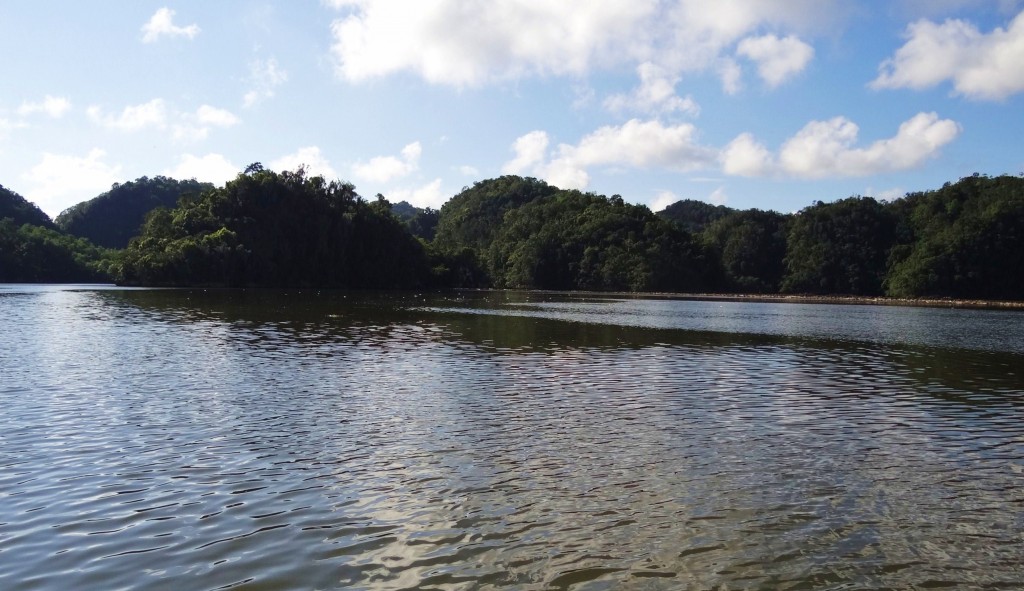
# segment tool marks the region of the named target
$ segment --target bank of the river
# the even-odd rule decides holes
[[[826,295],[800,294],[727,294],[709,293],[627,292],[567,291],[538,291],[538,293],[559,294],[579,296],[643,298],[660,298],[699,301],[727,301],[752,302],[869,305],[986,309],[1024,310],[1024,301],[947,298],[900,298],[880,296]],[[502,291],[500,290],[481,290],[485,291]]]
[[[828,295],[800,294],[738,294],[704,293],[641,292],[563,291],[552,291],[536,290],[537,293],[574,295],[579,296],[645,298],[660,298],[699,301],[728,301],[751,302],[868,305],[986,309],[1024,310],[1024,300],[994,300],[941,297],[901,298],[881,296]],[[185,289],[254,289],[209,285],[192,285],[190,286],[176,286]],[[506,290],[486,289],[463,289],[457,291],[488,292],[528,292],[531,290]],[[81,287],[109,287],[115,284],[81,283]],[[117,284],[118,287],[148,288],[145,286]],[[164,289],[168,286],[149,286],[149,288]],[[0,285],[26,285],[24,284],[8,284],[0,283]],[[316,288],[299,288],[317,290]]]

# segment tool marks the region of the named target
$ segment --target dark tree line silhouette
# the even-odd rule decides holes
[[[0,186],[0,281],[112,281],[135,285],[267,286],[354,288],[488,287],[572,290],[836,294],[1023,299],[1024,291],[1024,178],[976,175],[887,203],[863,196],[813,204],[794,214],[734,209],[686,199],[656,213],[620,198],[560,189],[537,179],[508,176],[478,182],[457,194],[438,210],[417,208],[405,202],[392,205],[381,195],[365,201],[350,184],[296,172],[272,172],[256,163],[221,188],[158,176],[113,186],[109,192],[64,211],[54,223],[24,198]]]

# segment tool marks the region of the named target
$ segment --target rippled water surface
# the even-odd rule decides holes
[[[1024,313],[876,307],[585,298],[531,294],[388,294],[128,290],[0,285],[0,589],[724,589],[1023,588],[1024,564]]]

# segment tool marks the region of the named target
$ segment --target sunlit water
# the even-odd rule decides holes
[[[0,589],[721,589],[1023,588],[1024,577],[1024,313],[878,307],[571,298],[533,294],[418,295],[117,290],[0,285]]]

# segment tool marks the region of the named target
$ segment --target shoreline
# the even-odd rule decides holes
[[[860,305],[976,309],[1007,310],[1024,310],[1024,300],[995,300],[943,297],[900,298],[884,296],[827,295],[803,294],[739,294],[717,293],[646,292],[571,290],[547,290],[480,288],[455,288],[428,291],[523,293],[610,298],[627,298],[634,299],[649,298],[701,301]],[[283,290],[296,289],[300,291],[367,291],[359,289],[329,289],[310,287],[291,288],[281,287],[234,287],[207,285],[161,286],[125,285],[113,283],[56,283],[0,283],[0,286],[23,285],[72,286],[85,289],[93,287],[115,287],[121,289],[188,289],[237,291],[256,290]],[[389,290],[368,290],[371,291],[394,291],[415,293],[423,290],[408,289]]]
[[[880,296],[828,295],[800,294],[735,294],[701,293],[646,292],[558,291],[524,290],[530,293],[544,293],[604,297],[653,298],[701,301],[777,303],[823,304],[893,306],[944,308],[982,309],[1003,310],[1024,310],[1024,301],[933,297],[903,298]]]

